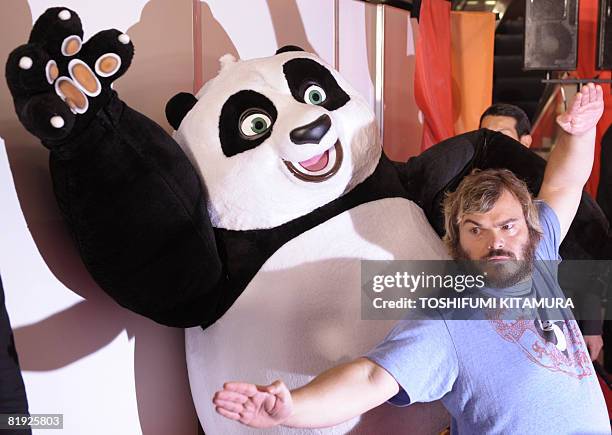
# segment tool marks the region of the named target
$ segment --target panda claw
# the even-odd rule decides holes
[[[24,56],[20,58],[19,63],[19,67],[24,70],[28,70],[32,67],[33,63],[32,57]]]
[[[71,18],[71,14],[69,10],[64,9],[58,13],[58,18],[63,21],[66,21],[70,19]]]
[[[53,127],[58,129],[64,127],[65,123],[64,120],[61,116],[57,116],[57,115],[50,118],[50,123]]]

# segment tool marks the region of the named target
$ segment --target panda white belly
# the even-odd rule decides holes
[[[360,259],[447,259],[444,246],[427,221],[421,209],[412,202],[401,198],[387,198],[355,207],[298,236],[280,248],[263,266],[231,308],[214,324],[205,330],[198,327],[186,329],[186,353],[191,390],[199,418],[207,435],[254,433],[394,434],[398,433],[435,434],[450,421],[441,404],[417,404],[404,409],[385,404],[359,418],[328,429],[304,430],[281,428],[265,431],[251,429],[217,415],[211,401],[215,391],[221,388],[224,381],[237,380],[265,384],[281,378],[291,389],[303,385],[323,370],[362,355],[384,338],[395,321],[361,321],[360,288]]]

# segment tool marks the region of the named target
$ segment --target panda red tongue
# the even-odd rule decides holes
[[[309,171],[314,172],[319,171],[326,167],[328,163],[329,156],[328,155],[328,150],[323,153],[315,156],[307,160],[299,162],[301,166]]]

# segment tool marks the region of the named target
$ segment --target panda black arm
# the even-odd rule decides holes
[[[130,108],[114,96],[86,131],[61,150],[51,150],[50,164],[55,194],[87,268],[102,288],[124,307],[167,325],[184,327],[198,325],[213,315],[217,302],[215,289],[221,276],[221,264],[217,251],[212,227],[207,213],[205,192],[195,171],[177,143],[157,124]]]
[[[444,192],[456,186],[459,180],[469,173],[472,167],[475,156],[484,137],[484,131],[476,131],[453,137],[433,146],[419,155],[411,158],[405,163],[395,162],[402,184],[408,193],[408,197],[422,208],[432,226],[441,237],[444,232],[444,221],[441,208],[441,204]]]
[[[19,119],[50,151],[50,166],[55,195],[86,266],[100,286],[121,305],[164,324],[185,327],[211,322],[217,309],[222,268],[206,206],[206,194],[194,169],[176,142],[159,126],[121,102],[110,85],[128,70],[133,56],[133,47],[129,36],[113,29],[99,32],[83,44],[81,21],[75,12],[66,8],[49,8],[34,24],[28,43],[16,48],[9,56],[6,66],[6,78]]]

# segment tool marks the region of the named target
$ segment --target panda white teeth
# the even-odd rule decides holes
[[[341,166],[343,158],[343,152],[341,143],[338,139],[334,146],[322,153],[300,162],[296,164],[285,160],[284,163],[292,174],[299,179],[308,182],[321,182],[327,180],[332,177],[337,173]]]

